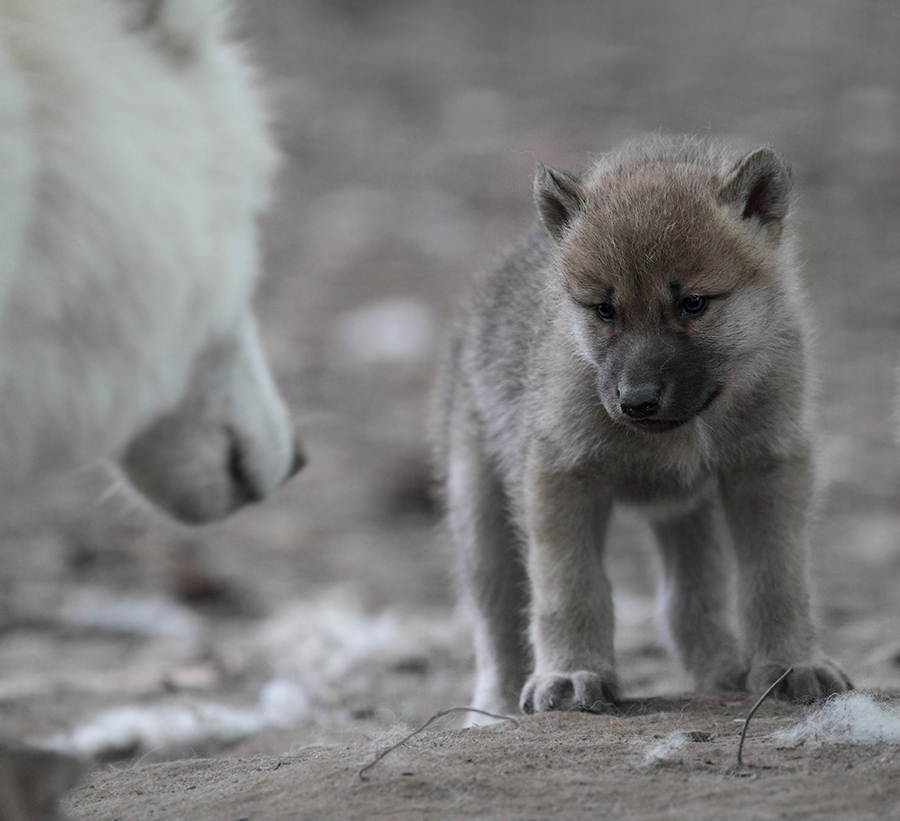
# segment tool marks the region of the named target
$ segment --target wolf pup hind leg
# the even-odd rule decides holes
[[[439,449],[448,521],[457,548],[465,602],[473,612],[478,673],[474,706],[493,711],[596,710],[607,709],[618,697],[613,647],[613,607],[603,556],[606,525],[615,505],[629,505],[648,516],[662,555],[661,610],[671,647],[700,690],[747,688],[761,692],[790,665],[795,669],[780,685],[780,695],[805,702],[850,689],[849,679],[820,650],[811,617],[807,575],[808,529],[814,494],[809,423],[808,329],[803,291],[792,256],[789,223],[790,172],[768,146],[737,158],[716,144],[685,138],[633,142],[601,158],[582,176],[539,167],[533,188],[539,217],[533,230],[482,283],[458,328],[442,387]]]

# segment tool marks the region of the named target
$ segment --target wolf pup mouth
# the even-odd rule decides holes
[[[626,417],[626,421],[629,427],[640,430],[655,433],[661,433],[675,430],[691,420],[687,418],[683,419],[666,420],[656,419],[631,419]]]

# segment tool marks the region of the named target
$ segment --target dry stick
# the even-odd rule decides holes
[[[512,722],[514,726],[518,727],[518,722],[510,716],[504,716],[469,707],[453,707],[437,713],[421,726],[396,743],[381,752],[368,764],[362,767],[358,773],[360,780],[367,781],[368,779],[364,774],[389,754],[403,745],[411,739],[422,732],[435,721],[450,714],[457,712],[466,712],[475,713],[500,720]]]
[[[762,704],[772,693],[776,688],[793,670],[793,666],[791,666],[776,680],[770,686],[762,695],[750,711],[744,723],[737,752],[737,766],[739,769],[742,765],[742,751],[749,723],[755,713]]]

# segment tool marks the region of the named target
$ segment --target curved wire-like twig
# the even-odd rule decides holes
[[[758,709],[767,698],[773,693],[776,688],[793,670],[793,666],[790,666],[779,678],[774,681],[753,706],[744,722],[737,752],[737,766],[739,769],[742,765],[742,752],[749,723],[752,718]]]
[[[413,731],[396,743],[382,751],[368,764],[362,767],[358,772],[358,777],[363,781],[369,780],[365,773],[374,767],[389,754],[429,727],[432,723],[441,718],[457,712],[466,712],[475,713],[500,720],[510,722],[518,728],[518,722],[512,717],[492,713],[475,708],[465,707],[453,707],[437,713],[430,718],[421,726]]]

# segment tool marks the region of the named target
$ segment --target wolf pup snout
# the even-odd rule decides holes
[[[659,401],[662,390],[660,384],[650,383],[640,383],[634,386],[627,384],[617,389],[621,410],[628,417],[635,420],[640,420],[654,416],[659,409]]]
[[[628,340],[628,330],[620,331],[618,338],[608,342],[609,369],[600,366],[600,398],[611,418],[630,425],[636,430],[655,431],[671,429],[690,420],[694,416],[707,410],[719,395],[720,385],[712,374],[704,351],[684,333],[677,329],[669,334],[654,336],[634,344]]]
[[[662,554],[661,613],[671,647],[700,690],[747,688],[761,692],[791,665],[794,671],[780,684],[780,695],[805,702],[849,689],[847,676],[820,649],[812,621],[807,580],[808,529],[814,494],[809,417],[808,320],[800,278],[792,257],[789,218],[790,171],[768,146],[738,157],[719,146],[698,140],[653,138],[628,145],[602,157],[582,176],[539,167],[533,184],[539,223],[483,282],[458,328],[443,386],[438,444],[449,527],[459,556],[465,602],[473,614],[477,670],[474,706],[492,712],[605,709],[618,698],[610,582],[604,568],[604,537],[613,507],[626,504],[646,513]]]

